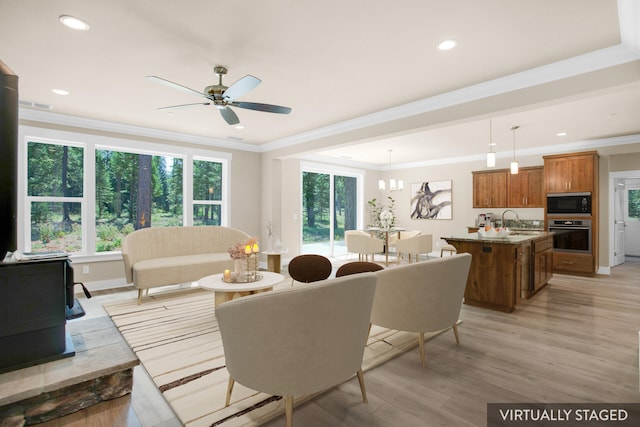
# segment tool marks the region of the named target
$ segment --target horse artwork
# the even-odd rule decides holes
[[[411,219],[452,219],[452,180],[446,180],[444,181],[436,181],[417,183],[411,184]]]

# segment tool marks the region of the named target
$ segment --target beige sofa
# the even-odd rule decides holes
[[[138,303],[141,302],[143,290],[155,287],[195,281],[205,276],[223,272],[224,270],[233,268],[233,262],[227,250],[238,243],[247,241],[249,237],[246,233],[232,228],[220,226],[186,226],[184,227],[164,227],[139,229],[126,236],[122,245],[122,251],[127,283],[132,283],[138,290]]]

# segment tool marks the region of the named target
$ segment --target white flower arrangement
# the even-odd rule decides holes
[[[392,211],[387,210],[383,210],[380,214],[379,217],[381,226],[381,228],[386,229],[387,229],[393,226],[395,222],[395,216]]]

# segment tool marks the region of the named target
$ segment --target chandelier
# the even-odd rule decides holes
[[[389,190],[392,191],[398,191],[403,190],[404,184],[403,185],[403,180],[400,180],[396,181],[396,179],[392,178],[390,179],[389,180]],[[386,188],[386,182],[383,180],[379,180],[378,187],[379,185],[379,190],[383,190],[383,192]],[[391,168],[391,155],[392,149],[388,149],[389,155],[388,168],[389,172]]]

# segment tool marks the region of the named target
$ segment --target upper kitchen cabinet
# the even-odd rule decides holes
[[[540,207],[544,207],[545,196],[544,175],[544,167],[540,166],[541,167],[521,168],[518,174],[508,174],[508,207],[529,208]]]
[[[556,155],[544,156],[544,163],[546,190],[547,193],[585,192],[595,192],[597,175],[596,174],[598,157],[596,151]]]
[[[507,170],[499,170],[497,171],[473,171],[473,208],[499,208],[506,207],[507,199]]]

